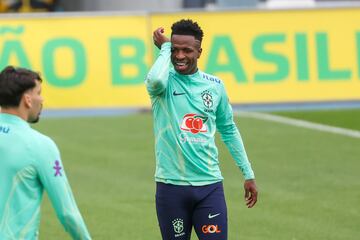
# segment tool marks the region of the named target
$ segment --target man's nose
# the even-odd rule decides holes
[[[185,58],[184,52],[182,51],[178,51],[177,55],[176,53],[176,58],[180,60]]]

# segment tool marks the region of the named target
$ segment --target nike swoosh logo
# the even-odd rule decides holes
[[[220,213],[218,213],[213,215],[209,214],[208,217],[210,219],[211,219],[220,215]]]
[[[175,96],[184,95],[186,93],[177,93],[176,90],[174,90],[173,95]]]

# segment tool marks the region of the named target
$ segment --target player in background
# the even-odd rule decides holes
[[[257,190],[255,182],[255,177],[243,145],[242,139],[234,122],[232,109],[227,96],[223,82],[218,78],[200,71],[197,66],[197,61],[202,51],[201,44],[203,36],[203,32],[197,23],[190,20],[183,19],[172,25],[171,41],[164,34],[164,29],[160,27],[154,31],[153,36],[154,43],[160,50],[159,55],[144,81],[151,99],[154,124],[156,160],[156,207],[162,238],[167,240],[180,239],[190,239],[192,226],[200,240],[214,239],[219,240],[227,239],[227,211],[222,182],[223,178],[219,169],[218,153],[214,136],[217,129],[236,163],[243,173],[245,180],[244,184],[246,205],[250,208],[254,206],[257,201]]]
[[[47,193],[59,219],[67,232],[75,239],[91,239],[91,238],[76,204],[64,170],[57,146],[50,138],[32,129],[29,124],[38,122],[42,107],[43,99],[41,95],[41,84],[42,80],[39,74],[27,69],[8,66],[0,73],[0,104],[1,108],[0,119],[0,240],[31,240],[38,239],[40,216],[40,207],[44,189]]]

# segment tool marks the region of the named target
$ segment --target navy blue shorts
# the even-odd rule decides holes
[[[204,240],[227,240],[227,211],[222,182],[203,186],[181,186],[157,182],[156,189],[156,207],[158,220],[163,240],[190,240],[192,228],[193,226],[199,239]]]

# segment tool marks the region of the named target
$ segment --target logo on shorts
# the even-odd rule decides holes
[[[185,233],[183,232],[184,228],[183,224],[183,220],[179,218],[175,219],[172,222],[174,229],[175,234],[176,232],[175,237],[183,236]]]
[[[221,233],[221,231],[218,225],[203,225],[202,228],[202,232],[205,234],[211,234],[215,233],[216,234]]]
[[[201,116],[196,114],[186,114],[183,118],[183,120],[181,126],[181,130],[188,131],[189,131],[194,134],[196,134],[200,132],[207,132],[207,127],[205,123],[207,122],[208,118],[208,117]]]
[[[213,215],[209,213],[208,218],[211,219],[216,217],[220,215],[220,213],[214,214]]]

